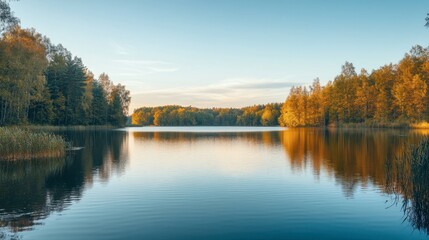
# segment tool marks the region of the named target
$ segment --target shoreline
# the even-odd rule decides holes
[[[119,127],[110,125],[72,125],[68,126],[60,125],[62,126],[52,125],[34,125],[30,124],[26,125],[21,125],[1,126],[8,128],[13,127],[21,129],[36,130],[80,130],[112,130],[126,128],[151,127],[253,127],[257,128],[270,127],[280,127],[293,129],[304,128],[336,129],[411,129],[429,129],[429,122],[411,123],[404,123],[392,122],[390,123],[349,123],[331,124],[324,126],[302,126],[290,127],[278,125],[263,126],[229,125],[162,125],[139,125],[133,124]]]
[[[409,130],[416,129],[429,129],[429,123],[424,121],[425,122],[413,123],[396,122],[384,123],[342,123],[337,125],[333,124],[327,126],[323,126],[326,128],[330,128],[343,129],[349,128],[376,129],[411,129]]]

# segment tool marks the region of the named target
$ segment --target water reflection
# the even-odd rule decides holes
[[[179,200],[187,201],[199,196],[205,202],[204,191],[217,191],[238,182],[230,179],[249,178],[248,188],[264,182],[258,176],[272,174],[270,181],[281,179],[283,172],[271,167],[288,166],[293,174],[310,171],[310,177],[318,178],[327,175],[342,187],[344,196],[353,199],[358,189],[373,186],[382,193],[397,194],[399,202],[404,200],[404,211],[407,218],[416,229],[428,229],[429,205],[429,172],[421,168],[419,172],[411,172],[412,167],[397,161],[397,157],[404,153],[404,143],[417,144],[427,132],[392,130],[332,130],[310,129],[289,129],[285,131],[273,132],[239,132],[208,133],[198,132],[79,131],[61,133],[76,146],[84,146],[83,150],[64,159],[56,159],[32,161],[0,162],[0,239],[1,229],[14,232],[32,229],[34,225],[39,224],[52,212],[61,211],[74,202],[80,200],[83,192],[95,182],[106,182],[112,179],[112,175],[123,175],[129,163],[129,151],[136,155],[133,159],[133,172],[139,176],[128,180],[123,186],[134,193],[128,193],[128,204],[134,204],[131,213],[138,212],[138,207],[142,207],[142,215],[136,214],[134,220],[131,216],[128,224],[143,222],[154,229],[153,221],[144,222],[142,216],[148,216],[156,219],[157,210],[169,219],[169,213],[178,210],[173,206],[181,206]],[[188,192],[181,188],[173,174],[203,175],[209,178],[208,182],[219,189],[207,189],[202,183],[197,195],[189,193],[189,198],[185,197]],[[235,178],[222,178],[206,169],[219,168],[221,172],[233,173]],[[169,201],[175,202],[164,211],[152,207]],[[283,189],[281,183],[273,189],[294,194],[295,188]],[[230,194],[247,193],[245,189],[238,189],[233,187]],[[277,198],[280,194],[271,196],[281,201],[276,206],[283,206],[288,199]],[[118,200],[119,213],[127,210],[122,201]],[[182,179],[182,183],[194,182],[191,176]],[[273,159],[286,164],[280,165],[269,165]],[[189,156],[192,149],[201,155]],[[267,200],[261,197],[255,198],[255,202]],[[176,189],[177,185],[177,192],[168,192],[169,187]],[[263,159],[261,153],[272,154]],[[192,213],[199,212],[192,209],[183,209]],[[252,152],[256,147],[265,151]],[[120,216],[122,222],[130,216]],[[157,198],[163,194],[167,194],[165,199]],[[207,202],[207,211],[212,210]],[[188,221],[194,220],[191,213]],[[248,198],[256,193],[250,192]],[[299,199],[305,201],[312,202],[306,199]],[[237,203],[243,199],[236,199]]]
[[[422,137],[421,132],[412,132],[396,130],[338,130],[330,129],[326,130],[312,129],[292,129],[282,133],[281,142],[293,168],[298,170],[307,166],[311,166],[315,175],[319,175],[322,170],[334,176],[337,181],[342,185],[346,196],[352,197],[354,192],[357,187],[364,187],[371,183],[383,188],[386,181],[386,161],[400,155],[403,150],[403,145],[405,142],[412,143],[418,142]]]
[[[386,175],[386,160],[394,158],[402,153],[404,143],[417,143],[426,132],[398,130],[371,130],[299,129],[290,129],[279,132],[257,132],[223,133],[165,132],[132,132],[135,141],[152,141],[166,143],[195,142],[204,139],[215,139],[219,141],[233,141],[237,139],[260,146],[261,145],[274,147],[281,146],[286,154],[286,158],[290,163],[292,170],[299,171],[310,167],[316,177],[323,171],[334,177],[343,186],[345,195],[351,198],[356,187],[364,187],[368,184],[374,184],[385,189]]]
[[[150,141],[166,143],[194,142],[206,139],[215,139],[219,141],[243,140],[257,145],[262,145],[275,146],[280,144],[280,139],[281,135],[277,132],[239,132],[235,133],[231,132],[222,132],[218,133],[206,132],[132,132],[133,137],[137,141],[143,141],[145,142]]]
[[[310,168],[316,178],[323,173],[331,176],[342,186],[344,194],[347,198],[352,198],[357,189],[375,186],[382,192],[396,195],[395,201],[403,203],[404,218],[410,221],[411,225],[417,229],[424,229],[428,234],[429,224],[429,165],[425,167],[428,163],[411,166],[407,163],[399,161],[398,157],[403,155],[407,148],[405,144],[416,144],[429,132],[425,130],[419,131],[397,130],[388,129],[384,130],[364,130],[352,129],[346,130],[324,129],[288,129],[287,131],[276,132],[218,133],[186,133],[182,132],[172,133],[160,132],[156,133],[144,132],[133,132],[133,137],[138,141],[152,141],[166,143],[194,142],[206,139],[215,139],[219,141],[233,141],[238,139],[259,146],[282,147],[293,172],[300,172]]]
[[[72,142],[74,146],[84,146],[83,150],[69,154],[65,158],[57,159],[43,159],[28,161],[0,161],[0,239],[13,237],[18,232],[32,229],[34,225],[41,224],[40,220],[45,218],[54,211],[61,211],[74,202],[80,199],[84,190],[96,179],[106,182],[113,173],[122,174],[126,166],[128,158],[128,140],[127,133],[112,131],[81,131],[69,132],[59,132]]]
[[[53,204],[46,204],[51,201],[51,195],[45,187],[45,182],[48,177],[61,171],[68,159],[43,159],[31,161],[20,161],[0,162],[0,199],[1,207],[0,211],[1,215],[0,222],[0,227],[7,227],[15,232],[24,230],[32,227],[35,222],[51,211],[61,208],[61,205]]]

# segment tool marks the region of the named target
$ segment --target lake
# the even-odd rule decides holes
[[[0,239],[228,239],[427,239],[429,226],[429,188],[427,175],[417,178],[399,177],[395,162],[404,150],[404,144],[417,144],[429,131],[383,130],[341,130],[240,127],[145,127],[103,131],[58,131],[75,146],[83,146],[83,150],[72,152],[66,158],[0,162]],[[404,209],[402,201],[406,199],[408,203]]]

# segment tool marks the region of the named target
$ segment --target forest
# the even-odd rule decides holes
[[[340,74],[323,86],[317,78],[310,86],[293,86],[283,105],[277,103],[239,108],[219,108],[201,109],[193,107],[172,106],[144,107],[135,110],[132,116],[132,124],[137,125],[175,126],[179,125],[188,126],[226,126],[271,126],[278,125],[290,127],[311,126],[339,126],[345,124],[363,124],[371,126],[404,126],[429,121],[429,49],[416,45],[396,64],[388,64],[369,72],[363,68],[357,73],[352,63],[346,62],[343,66]],[[97,77],[83,64],[82,59],[74,55],[60,44],[52,44],[48,37],[44,36],[33,29],[21,29],[18,18],[14,16],[7,1],[0,0],[0,126],[25,124],[48,125],[105,125],[124,126],[127,120],[128,108],[131,99],[129,91],[122,84],[114,84],[105,72]]]
[[[192,107],[172,106],[148,107],[137,108],[132,115],[132,124],[148,126],[152,125],[159,126],[274,126],[278,125],[278,119],[280,115],[281,104],[277,103],[270,103],[272,104],[261,105],[257,105],[241,108],[204,108],[204,109]]]
[[[44,36],[33,29],[21,29],[18,18],[14,16],[7,1],[0,1],[0,30],[1,34],[0,43],[0,126],[25,124],[56,125],[107,125],[121,126],[125,125],[130,101],[130,92],[121,84],[114,84],[104,72],[97,79],[92,72],[84,65],[81,59],[75,56],[60,44],[52,44],[48,37]]]
[[[233,108],[223,108],[201,109],[190,107],[173,106],[147,107],[136,109],[132,116],[132,123],[136,125],[179,126],[272,126],[279,125],[289,127],[306,127],[339,126],[354,124],[358,126],[385,127],[420,127],[429,121],[429,50],[418,45],[412,48],[398,63],[385,65],[375,70],[370,73],[364,69],[357,73],[352,63],[346,62],[342,67],[341,73],[323,87],[317,77],[310,86],[300,86],[292,87],[288,96],[283,104],[256,105],[239,109]]]
[[[325,86],[321,86],[319,79],[315,79],[311,86],[300,86],[292,88],[282,108],[279,120],[280,125],[289,127],[308,126],[323,126],[361,123],[372,126],[404,126],[429,121],[429,93],[428,89],[429,79],[429,49],[416,45],[398,63],[385,65],[369,73],[364,68],[357,74],[352,63],[346,62],[342,67],[341,73],[332,81],[328,82]]]

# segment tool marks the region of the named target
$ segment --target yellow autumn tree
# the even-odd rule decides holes
[[[366,119],[372,118],[374,116],[376,95],[375,94],[375,89],[373,83],[369,77],[367,71],[364,69],[362,69],[358,79],[356,91],[355,105],[357,109],[355,119],[358,121],[363,121]]]
[[[322,92],[323,90],[322,86],[320,84],[320,79],[316,78],[310,88],[309,97],[308,95],[307,112],[308,112],[306,125],[313,126],[318,126],[323,124],[324,104]]]
[[[0,125],[11,123],[19,123],[26,122],[28,118],[30,103],[34,97],[43,91],[45,84],[45,79],[43,72],[47,65],[46,54],[42,36],[33,30],[25,30],[15,26],[11,31],[5,32],[0,42]]]
[[[386,65],[374,71],[369,77],[374,80],[375,100],[375,106],[374,119],[379,122],[386,122],[395,117],[393,115],[395,107],[393,103],[393,99],[392,90],[393,84],[396,78],[396,71],[394,66],[392,64]]]
[[[284,126],[291,127],[305,126],[307,117],[307,91],[305,87],[304,88],[299,86],[300,87],[291,87],[290,93],[285,102],[281,110],[282,114],[279,120],[280,125]]]

